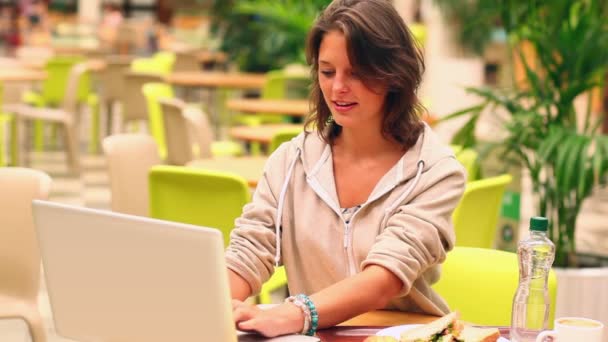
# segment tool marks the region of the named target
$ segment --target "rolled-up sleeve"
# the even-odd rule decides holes
[[[413,192],[411,198],[406,198],[389,218],[382,232],[377,238],[366,258],[362,264],[362,268],[372,264],[382,266],[396,275],[404,284],[399,296],[407,295],[416,279],[429,268],[444,261],[447,252],[454,247],[455,237],[451,217],[453,211],[457,205],[464,191],[466,180],[464,169],[455,159],[450,157],[440,161],[421,176],[420,181]]]
[[[276,186],[271,185],[273,179],[276,183],[283,178],[280,174],[284,168],[285,148],[280,148],[270,157],[265,167],[263,176],[259,182],[251,202],[244,206],[242,215],[235,220],[235,227],[230,234],[230,242],[225,254],[227,267],[241,276],[250,285],[253,295],[258,294],[263,283],[270,278],[274,270],[274,257],[276,249],[275,220],[278,202],[278,194],[273,190]]]

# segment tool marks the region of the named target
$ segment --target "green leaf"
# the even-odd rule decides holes
[[[487,102],[484,102],[484,103],[465,108],[456,112],[450,114],[439,119],[438,122],[448,121],[449,120],[466,115],[471,114],[477,114],[487,106]]]
[[[589,138],[582,136],[572,136],[569,142],[571,146],[567,154],[564,164],[558,168],[559,172],[563,172],[562,193],[566,194],[575,189],[577,184],[576,180],[581,178],[584,172],[580,173],[578,166],[582,160],[587,158],[584,152],[589,145]]]
[[[460,145],[464,148],[468,148],[476,145],[475,130],[476,124],[479,117],[479,113],[477,114],[473,114],[470,119],[466,122],[464,126],[459,129],[455,134],[452,139],[452,144],[456,145]]]
[[[562,140],[565,134],[565,131],[560,129],[561,130],[555,130],[551,133],[549,135],[541,144],[537,153],[540,159],[543,163],[548,161],[551,157],[553,155],[554,151],[559,144]]]

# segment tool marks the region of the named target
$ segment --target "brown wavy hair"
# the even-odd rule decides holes
[[[318,17],[308,35],[306,49],[307,62],[311,67],[312,84],[310,94],[311,112],[306,121],[306,127],[316,127],[323,140],[331,144],[341,131],[341,127],[332,120],[330,109],[324,99],[320,88],[318,76],[318,60],[320,45],[326,33],[336,30],[344,34],[347,42],[348,57],[352,66],[361,76],[365,85],[384,85],[388,90],[385,100],[382,133],[385,138],[393,138],[405,148],[409,148],[415,144],[424,127],[420,116],[424,109],[416,95],[424,70],[424,63],[421,51],[408,28],[389,0],[334,0]]]

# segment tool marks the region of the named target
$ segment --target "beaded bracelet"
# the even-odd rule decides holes
[[[310,327],[310,323],[311,317],[310,311],[307,305],[301,300],[300,299],[293,296],[289,296],[285,301],[293,304],[299,308],[302,312],[304,317],[304,321],[303,328],[300,334],[306,334],[308,331]]]
[[[299,294],[295,297],[300,299],[305,303],[308,308],[310,312],[311,321],[311,325],[310,328],[305,334],[309,336],[313,336],[315,333],[318,327],[318,323],[319,319],[318,317],[318,313],[314,304],[310,298],[307,295],[303,294]]]

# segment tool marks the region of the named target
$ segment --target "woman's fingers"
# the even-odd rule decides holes
[[[241,301],[236,299],[232,299],[231,303],[232,305],[232,310],[234,311],[236,308],[237,307],[243,304],[245,304]]]
[[[237,328],[239,322],[246,321],[254,317],[259,310],[258,308],[252,305],[243,302],[233,301],[233,314],[234,322],[237,323]]]

